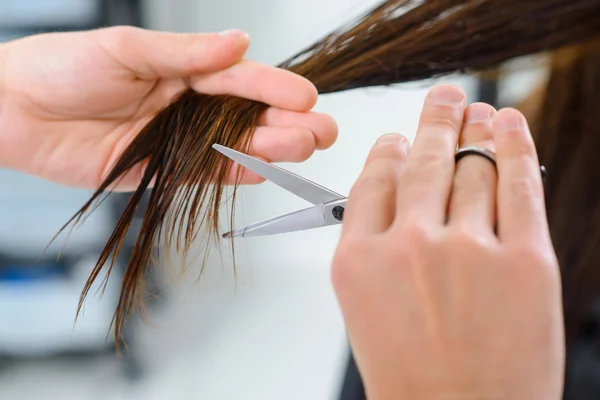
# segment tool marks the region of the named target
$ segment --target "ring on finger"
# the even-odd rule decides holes
[[[487,159],[491,162],[496,166],[496,157],[495,152],[483,147],[473,146],[467,146],[458,149],[455,153],[455,161],[458,163],[459,160],[468,155],[478,155],[483,157]]]
[[[496,157],[495,152],[485,148],[476,146],[467,146],[458,149],[455,153],[455,161],[457,164],[459,160],[468,155],[478,155],[483,157],[487,159],[491,162],[496,166]],[[540,167],[540,171],[543,179],[545,179],[547,174],[545,166],[541,165]]]

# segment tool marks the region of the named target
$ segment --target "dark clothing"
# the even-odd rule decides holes
[[[352,354],[351,352],[350,355],[341,389],[340,400],[366,400],[363,383]]]

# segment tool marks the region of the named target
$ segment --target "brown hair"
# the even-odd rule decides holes
[[[484,70],[516,57],[548,50],[575,43],[600,34],[600,1],[593,0],[388,0],[370,11],[356,21],[333,32],[323,39],[279,65],[314,82],[320,94],[426,79],[450,73]],[[137,207],[151,180],[155,181],[137,240],[123,280],[120,300],[115,315],[115,338],[119,338],[126,316],[137,306],[141,305],[144,295],[142,286],[144,273],[149,266],[155,244],[162,241],[162,246],[170,247],[174,242],[177,250],[185,253],[203,225],[208,228],[206,235],[218,239],[218,219],[223,187],[221,182],[232,163],[210,147],[216,143],[246,151],[257,123],[267,106],[258,102],[226,96],[207,96],[187,89],[145,126],[116,162],[109,175],[91,198],[65,226],[79,221],[126,172],[141,161],[146,161],[148,166],[137,189],[133,194],[84,289],[79,304],[80,311],[89,289],[105,264],[109,262],[107,277],[127,233]],[[552,160],[546,160],[550,176],[562,167]],[[559,178],[555,177],[550,190],[555,190]]]
[[[600,40],[594,39],[584,43],[559,50],[552,56],[548,81],[545,87],[537,93],[537,112],[529,116],[540,159],[552,172],[545,182],[548,219],[552,238],[562,271],[564,308],[568,342],[573,344],[588,321],[593,320],[592,307],[600,292],[600,160],[598,154],[600,150],[600,129],[598,123],[598,114],[600,110]]]

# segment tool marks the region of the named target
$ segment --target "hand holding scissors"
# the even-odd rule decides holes
[[[474,400],[560,399],[562,395],[564,352],[560,275],[547,224],[542,181],[534,144],[523,116],[515,110],[494,110],[491,106],[479,103],[467,107],[464,93],[456,87],[445,85],[433,89],[425,100],[414,147],[408,152],[408,141],[399,135],[383,136],[372,149],[361,174],[347,198],[298,178],[283,178],[287,173],[255,164],[247,167],[316,204],[307,210],[235,231],[233,235],[276,233],[337,223],[335,207],[344,207],[341,239],[334,258],[332,277],[354,354],[370,400],[413,399]]]

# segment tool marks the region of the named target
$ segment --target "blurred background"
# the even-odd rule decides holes
[[[82,317],[73,325],[80,291],[127,199],[127,194],[112,195],[66,242],[63,236],[39,258],[51,238],[91,195],[89,191],[68,189],[5,169],[0,174],[0,399],[90,399],[238,399],[339,400],[350,359],[343,324],[329,280],[329,268],[339,234],[339,227],[238,241],[236,251],[237,277],[227,247],[215,250],[200,278],[198,265],[170,274],[160,267],[147,283],[158,290],[158,297],[149,304],[149,320],[133,319],[126,328],[127,352],[117,356],[109,327],[118,298],[120,275],[128,256],[126,248],[103,296],[91,291]],[[123,24],[180,32],[218,31],[231,28],[245,29],[253,38],[248,57],[267,64],[276,64],[377,3],[373,0],[41,0],[2,0],[0,7],[0,42],[46,31],[84,29]],[[392,88],[360,90],[321,97],[315,109],[332,114],[339,124],[339,140],[330,150],[318,153],[305,163],[283,166],[343,194],[349,191],[373,142],[382,134],[399,131],[413,140],[422,102],[433,82],[399,85]],[[520,100],[543,75],[539,69],[512,75],[501,82],[473,77],[449,77],[444,80],[462,85],[471,102],[483,100],[496,104],[510,104]],[[236,224],[244,224],[304,207],[304,202],[270,183],[242,189],[238,199]]]

